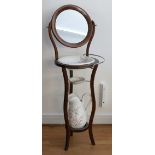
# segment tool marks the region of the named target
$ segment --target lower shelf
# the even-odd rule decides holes
[[[74,132],[82,132],[88,129],[89,125],[87,122],[83,128],[74,128],[70,127],[70,130]]]

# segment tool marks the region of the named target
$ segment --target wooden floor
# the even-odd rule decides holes
[[[43,155],[88,155],[112,155],[112,125],[94,125],[93,127],[93,131],[95,139],[96,144],[95,146],[91,145],[89,138],[88,131],[87,129],[85,132],[77,133],[73,133],[73,135],[70,140],[70,146],[68,150],[69,151],[64,151],[65,135],[65,127],[62,125],[43,125],[43,143],[42,141],[43,147]]]

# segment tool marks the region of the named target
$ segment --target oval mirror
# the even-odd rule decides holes
[[[57,18],[56,21],[56,29],[59,36],[65,41],[71,43],[78,43],[82,41],[86,36],[88,32],[88,25],[86,20],[82,14],[74,10],[66,10],[62,12],[61,12]]]
[[[63,44],[63,45],[71,47],[79,47],[87,43],[90,38],[91,34],[92,24],[91,20],[88,14],[82,9],[77,6],[71,5],[67,5],[58,9],[54,14],[52,20],[52,30],[57,40]]]

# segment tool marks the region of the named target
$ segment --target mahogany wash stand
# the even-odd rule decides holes
[[[64,79],[64,88],[65,86],[64,95],[64,103],[63,107],[66,132],[66,138],[64,150],[68,150],[69,146],[70,136],[73,136],[73,132],[82,132],[88,129],[89,133],[90,140],[92,145],[95,145],[95,142],[92,129],[92,125],[96,108],[96,102],[94,88],[94,82],[95,76],[98,66],[101,62],[96,58],[94,57],[92,56],[96,56],[98,55],[91,54],[90,55],[89,50],[95,31],[95,23],[83,9],[77,6],[73,5],[65,5],[56,10],[49,24],[48,29],[49,36],[54,48],[55,54],[55,64],[63,69],[62,70],[62,71]],[[88,68],[92,69],[92,71],[90,79],[90,86],[91,94],[92,108],[90,117],[88,123],[86,123],[84,127],[79,129],[70,127],[68,117],[68,95],[73,92],[73,87],[74,83],[69,80],[74,76],[73,74],[73,70],[76,69],[86,69]],[[88,29],[86,37],[81,41],[76,43],[71,43],[66,41],[58,34],[56,24],[57,17],[63,12],[68,10],[71,10],[76,11],[82,15],[85,19],[86,20],[88,25]],[[54,40],[53,36],[63,45],[72,48],[77,48],[87,44],[86,51],[84,54],[86,58],[91,58],[93,57],[93,62],[84,63],[76,64],[78,63],[73,64],[75,63],[68,64],[70,63],[64,63],[60,61],[58,49]],[[69,68],[69,78],[67,72],[67,71]],[[98,56],[101,58],[103,57]]]

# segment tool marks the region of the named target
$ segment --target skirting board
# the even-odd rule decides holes
[[[42,117],[42,123],[45,124],[64,124],[64,118],[63,114],[43,114]],[[112,115],[110,114],[102,114],[102,115],[100,114],[96,114],[94,118],[93,124],[112,124]]]

